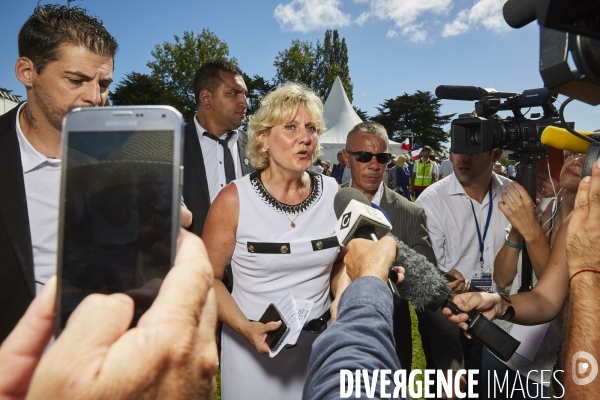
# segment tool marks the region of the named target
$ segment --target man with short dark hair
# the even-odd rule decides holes
[[[246,133],[239,129],[246,115],[248,104],[246,97],[247,89],[242,76],[242,71],[235,65],[226,61],[218,60],[205,63],[197,71],[194,80],[194,91],[197,103],[197,113],[193,121],[189,122],[185,128],[184,179],[183,195],[187,206],[194,216],[190,230],[199,236],[201,236],[208,209],[222,188],[231,181],[254,171],[244,151],[247,141]]]
[[[382,181],[386,165],[391,161],[391,155],[388,151],[389,140],[385,128],[380,124],[373,122],[364,122],[355,126],[347,136],[346,149],[343,154],[347,166],[351,172],[350,187],[356,188],[364,194],[368,200],[382,208],[390,218],[392,225],[392,234],[419,253],[424,255],[431,263],[435,262],[435,256],[429,240],[429,236],[426,228],[424,211],[419,207],[385,186]],[[412,359],[412,341],[411,322],[408,304],[405,300],[401,300],[399,305],[394,311],[393,321],[396,350],[402,368],[410,370]]]
[[[454,174],[431,185],[415,202],[425,210],[427,226],[439,268],[458,278],[448,286],[461,285],[466,289],[468,285],[465,279],[475,286],[486,291],[495,291],[495,285],[492,279],[495,256],[504,243],[508,219],[498,208],[498,204],[502,199],[502,195],[511,181],[493,172],[493,166],[503,153],[500,149],[475,155],[457,154],[457,148],[451,154],[454,170]],[[439,355],[443,353],[451,353],[457,364],[452,365],[452,369],[478,369],[481,364],[482,347],[478,342],[467,340],[455,326],[452,336],[441,336],[433,324],[444,317],[439,310],[433,313],[426,310],[419,315],[421,334],[425,348],[425,354]],[[428,368],[441,368],[428,357]],[[458,287],[454,287],[454,291],[461,291]]]
[[[114,57],[118,47],[116,40],[106,30],[99,19],[89,16],[82,9],[53,5],[44,5],[36,8],[19,32],[18,41],[19,56],[15,68],[16,77],[26,86],[26,101],[0,117],[0,230],[0,255],[2,274],[0,281],[0,343],[14,327],[36,295],[56,271],[57,235],[61,162],[61,134],[62,120],[68,111],[76,107],[93,107],[103,105],[107,100],[108,88],[112,81]]]

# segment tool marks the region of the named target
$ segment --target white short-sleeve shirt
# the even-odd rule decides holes
[[[416,202],[425,210],[426,218],[426,223],[439,268],[444,271],[457,270],[467,279],[471,280],[481,277],[479,241],[473,213],[474,208],[482,237],[490,206],[493,207],[488,230],[484,243],[483,259],[484,263],[484,273],[492,273],[496,254],[504,243],[505,231],[508,221],[504,214],[498,209],[498,202],[502,201],[501,194],[505,191],[505,187],[511,184],[511,180],[493,173],[492,178],[492,201],[490,205],[488,194],[482,203],[472,200],[473,210],[470,198],[454,174],[431,185],[420,195]]]

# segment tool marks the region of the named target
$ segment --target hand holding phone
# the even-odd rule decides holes
[[[181,222],[181,171],[183,121],[180,113],[171,107],[161,106],[80,108],[69,111],[63,123],[63,150],[58,245],[58,293],[56,307],[55,335],[60,334],[72,312],[85,297],[93,293],[129,293],[135,302],[135,312],[132,327],[151,305],[165,276],[173,264]]]
[[[259,320],[260,323],[267,324],[267,323],[281,321],[280,327],[275,330],[267,332],[266,342],[270,350],[274,351],[278,349],[283,340],[289,332],[290,329],[288,324],[282,316],[276,305],[272,302]]]

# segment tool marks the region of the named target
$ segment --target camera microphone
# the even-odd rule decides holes
[[[536,20],[537,18],[537,0],[507,0],[503,7],[503,15],[507,24],[513,28],[518,29],[523,27]]]
[[[438,98],[442,99],[453,100],[476,101],[480,100],[483,96],[487,95],[485,91],[478,87],[472,86],[442,85],[439,85],[436,89],[435,93]]]

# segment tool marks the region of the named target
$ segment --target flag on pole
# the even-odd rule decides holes
[[[403,151],[404,150],[408,152],[409,150],[410,152],[410,145],[409,138],[406,138],[402,143],[401,147]]]
[[[412,158],[416,160],[419,156],[421,151],[424,146],[423,145],[419,145],[419,146],[414,147],[411,152],[411,154]]]

